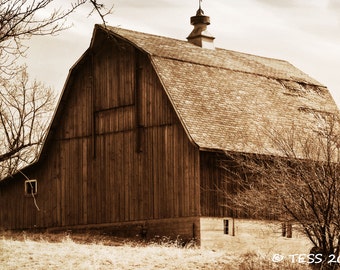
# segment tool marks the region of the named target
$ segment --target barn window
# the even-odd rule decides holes
[[[26,180],[25,183],[25,195],[29,196],[34,195],[38,194],[37,193],[37,180]]]
[[[283,223],[282,224],[282,235],[283,237],[292,238],[292,229],[293,231],[292,224],[289,222],[285,222]]]
[[[228,219],[224,219],[223,221],[224,229],[224,234],[229,234],[229,220]]]

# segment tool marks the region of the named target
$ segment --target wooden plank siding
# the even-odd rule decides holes
[[[201,173],[200,177],[201,187],[200,204],[202,217],[214,217],[218,218],[223,217],[229,217],[243,219],[263,219],[263,217],[268,220],[277,220],[278,217],[270,213],[270,209],[266,212],[262,211],[259,216],[253,213],[252,210],[246,207],[243,208],[239,207],[233,207],[232,196],[237,194],[242,188],[242,187],[230,180],[234,177],[245,177],[256,180],[256,176],[250,173],[246,177],[246,170],[234,160],[223,153],[219,152],[206,152],[202,151],[200,154],[200,163]],[[254,158],[254,156],[250,154],[243,154],[244,156],[248,155],[248,158]],[[228,166],[228,171],[222,168],[222,166]],[[224,194],[228,193],[228,199]]]
[[[238,193],[239,187],[234,183],[228,182],[227,177],[235,177],[241,168],[232,160],[227,158],[226,154],[215,152],[206,152],[202,151],[200,154],[200,171],[201,193],[200,197],[201,217],[222,217],[245,218],[257,218],[247,209],[233,209],[231,199],[227,199],[223,194],[227,193],[230,195]],[[229,167],[230,170],[235,170],[234,173],[228,172],[222,168],[222,164]],[[268,212],[268,219],[274,220],[277,217],[271,216]]]
[[[48,150],[42,160],[24,171],[30,179],[38,179],[38,193],[36,198],[40,211],[35,208],[32,199],[24,196],[24,178],[19,174],[14,178],[0,184],[0,226],[9,229],[62,227],[142,221],[178,218],[189,218],[190,222],[200,215],[200,158],[199,149],[191,143],[175,112],[147,55],[126,42],[119,40],[107,40],[99,32],[92,47],[72,71],[55,120],[58,124],[48,145]],[[192,231],[192,223],[186,224],[181,221],[183,231]]]
[[[221,217],[230,216],[232,213],[225,207],[226,201],[221,191],[226,189],[226,185],[223,181],[225,172],[219,165],[222,155],[217,153],[211,152],[200,152],[200,159],[201,177],[200,175],[201,183],[201,197],[200,195],[201,214],[202,216],[217,217]]]
[[[60,208],[58,204],[56,191],[60,181],[57,174],[55,174],[55,167],[58,167],[59,160],[52,156],[56,153],[51,152],[51,159],[47,162],[42,160],[41,165],[44,169],[44,172],[38,172],[34,166],[24,171],[25,175],[29,176],[30,179],[38,179],[38,193],[35,197],[37,206],[36,208],[33,198],[24,194],[24,184],[25,178],[21,174],[14,178],[8,180],[1,183],[0,192],[0,203],[1,207],[0,214],[0,228],[7,229],[21,229],[45,227],[47,223],[50,226],[56,226],[60,217]]]

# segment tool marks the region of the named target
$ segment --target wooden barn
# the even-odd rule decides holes
[[[205,231],[214,231],[218,237],[228,233],[230,213],[223,207],[224,198],[215,191],[221,184],[223,171],[218,165],[218,158],[226,151],[245,153],[275,154],[275,150],[269,139],[257,132],[269,122],[283,128],[291,125],[302,126],[311,118],[309,111],[336,111],[337,107],[326,87],[285,61],[257,56],[214,47],[214,38],[206,31],[210,18],[199,10],[191,19],[194,29],[187,41],[152,35],[113,27],[95,26],[90,46],[70,70],[60,101],[38,160],[15,175],[0,182],[0,229],[81,229],[102,228],[111,233],[129,236],[151,237],[161,235],[201,240]]]

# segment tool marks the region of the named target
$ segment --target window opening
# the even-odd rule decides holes
[[[292,229],[293,231],[292,223],[288,222],[284,222],[283,224],[282,222],[282,236],[288,238],[292,238]]]
[[[223,221],[224,225],[224,234],[229,234],[229,221],[230,220],[226,219]]]
[[[36,195],[37,193],[37,180],[26,180],[25,183],[25,195],[29,196]]]

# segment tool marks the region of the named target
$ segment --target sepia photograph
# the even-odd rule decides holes
[[[290,270],[340,270],[340,75],[340,0],[143,0],[0,0],[0,269],[92,269],[153,270],[157,269]]]

